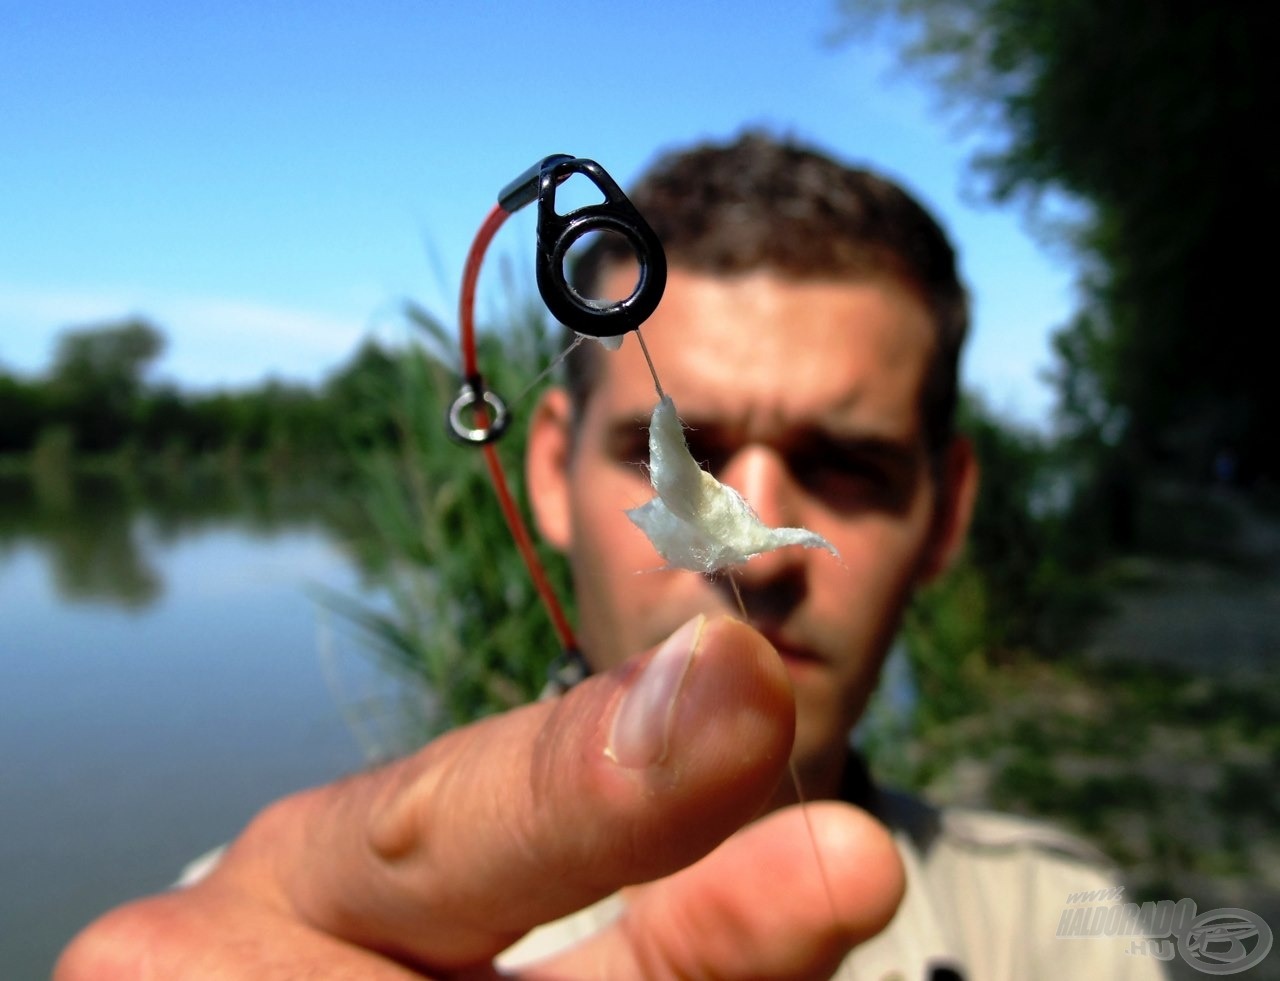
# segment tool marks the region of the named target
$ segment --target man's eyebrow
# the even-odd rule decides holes
[[[775,442],[785,447],[799,447],[880,457],[889,462],[915,464],[918,454],[917,444],[911,439],[869,430],[828,426],[818,423],[808,423],[800,426],[783,427]],[[706,444],[730,444],[740,441],[741,437],[736,427],[694,417],[683,420],[690,439]]]

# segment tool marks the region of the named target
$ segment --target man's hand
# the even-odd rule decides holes
[[[888,833],[865,814],[845,805],[825,804],[781,811],[737,834],[764,806],[785,770],[794,729],[794,703],[784,667],[766,641],[741,622],[697,618],[658,649],[584,683],[560,700],[532,705],[447,734],[403,762],[285,799],[256,817],[205,881],[118,909],[85,930],[65,952],[55,975],[61,981],[123,977],[337,977],[388,978],[489,973],[492,958],[526,932],[630,885],[625,914],[612,926],[526,975],[782,977],[821,976],[832,971],[849,948],[884,927],[902,897],[903,872]],[[808,825],[812,824],[827,879],[818,870]]]

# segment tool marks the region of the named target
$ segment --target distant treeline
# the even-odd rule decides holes
[[[395,355],[369,339],[321,384],[310,386],[270,379],[254,387],[231,391],[187,392],[172,385],[148,383],[146,371],[164,348],[164,337],[156,327],[139,319],[68,331],[60,337],[51,366],[43,375],[31,379],[0,370],[0,455],[12,457],[43,453],[97,456],[117,454],[199,456],[229,453],[251,458],[283,453],[293,458],[324,458],[393,440],[391,412],[386,396],[397,378]]]
[[[444,655],[434,649],[439,622],[475,625],[477,631],[432,670],[438,684],[465,664],[484,666],[456,721],[472,713],[495,678],[519,677],[521,691],[538,673],[503,663],[510,644],[495,641],[490,659],[479,652],[487,637],[504,637],[546,627],[531,597],[511,592],[524,580],[479,458],[446,439],[443,413],[457,386],[447,333],[425,313],[410,306],[406,317],[424,343],[389,351],[370,339],[315,387],[271,381],[240,391],[196,393],[146,381],[147,369],[163,348],[163,335],[144,321],[131,321],[66,332],[46,374],[31,380],[0,372],[0,460],[26,470],[46,499],[65,489],[67,477],[96,467],[131,479],[242,475],[246,467],[269,477],[342,477],[343,498],[359,518],[371,563],[408,571],[401,622],[380,625],[377,632],[402,661],[413,663]],[[961,428],[975,442],[984,480],[965,562],[918,607],[917,666],[938,687],[934,707],[965,688],[963,673],[972,656],[996,662],[1030,649],[1043,653],[1070,650],[1099,603],[1097,571],[1115,554],[1136,550],[1203,550],[1204,539],[1165,494],[1143,493],[1143,474],[1123,445],[1078,430],[1058,439],[1020,429],[970,395],[961,405]],[[519,392],[554,359],[560,335],[536,303],[506,319],[503,330],[480,337],[486,376],[501,392]],[[524,428],[513,425],[502,445],[518,487]],[[480,601],[480,582],[493,586],[488,607]],[[427,625],[411,625],[427,608],[435,610]],[[513,564],[497,573],[500,558]]]

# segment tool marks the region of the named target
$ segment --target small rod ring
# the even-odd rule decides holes
[[[471,445],[482,445],[496,441],[505,433],[510,420],[510,415],[503,400],[492,390],[484,388],[478,394],[477,387],[469,383],[464,383],[448,412],[449,434],[459,442]],[[482,401],[492,412],[492,420],[485,427],[469,427],[462,421],[463,412],[474,408]]]

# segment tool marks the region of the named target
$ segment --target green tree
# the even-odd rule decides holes
[[[392,408],[388,405],[386,395],[398,386],[402,369],[395,357],[372,338],[367,338],[350,358],[327,379],[323,390],[340,432],[354,449],[363,449],[392,443],[398,438]]]
[[[115,324],[67,331],[59,338],[49,379],[50,391],[57,415],[75,431],[78,450],[103,451],[118,448],[132,431],[142,392],[145,371],[163,349],[164,339],[158,329],[141,319],[131,319]]]
[[[27,453],[34,449],[38,432],[43,424],[49,409],[47,391],[43,384],[0,371],[0,453]]]
[[[1024,201],[1034,208],[1053,192],[1063,192],[1088,206],[1070,237],[1083,265],[1081,314],[1063,327],[1058,346],[1065,422],[1113,454],[1126,457],[1130,471],[1155,464],[1183,475],[1204,473],[1214,452],[1230,446],[1246,472],[1276,477],[1279,464],[1270,427],[1280,414],[1280,393],[1268,359],[1256,355],[1260,334],[1270,329],[1266,268],[1274,250],[1261,219],[1275,196],[1279,168],[1259,144],[1258,127],[1274,114],[1263,3],[1202,4],[1129,0],[836,0],[852,29],[891,28],[907,62],[925,73],[988,137],[972,163],[994,201]]]

